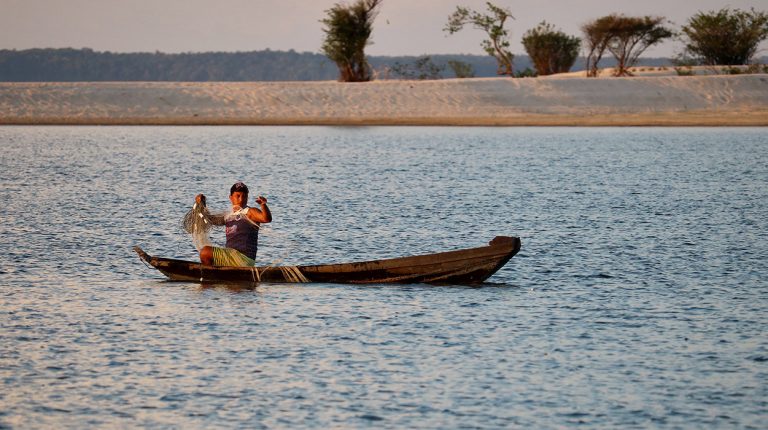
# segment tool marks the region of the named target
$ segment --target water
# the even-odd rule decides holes
[[[768,136],[765,128],[393,128],[255,127],[1,127],[0,132],[0,247],[4,254],[0,261],[0,428],[84,427],[213,428],[765,428],[768,416]],[[198,192],[206,193],[213,208],[226,208],[228,187],[238,179],[269,198],[275,221],[262,233],[260,264],[309,264],[400,256],[483,245],[497,234],[521,236],[523,250],[483,286],[428,286],[260,285],[253,288],[168,282],[141,263],[130,248],[137,244],[156,255],[194,260],[194,249],[178,225]]]

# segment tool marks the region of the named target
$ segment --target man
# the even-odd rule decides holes
[[[236,182],[230,189],[230,199],[232,206],[232,212],[219,219],[213,219],[215,225],[226,225],[226,248],[210,246],[204,246],[200,251],[201,263],[205,265],[222,266],[254,266],[257,251],[259,224],[272,222],[272,216],[265,197],[259,195],[254,202],[260,205],[260,209],[247,206],[248,196],[248,188],[243,182]],[[205,197],[202,193],[196,196],[197,204],[204,204]]]

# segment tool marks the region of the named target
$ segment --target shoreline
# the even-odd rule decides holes
[[[414,126],[768,126],[768,74],[726,76],[679,76],[615,78],[481,78],[428,81],[376,81],[365,83],[342,83],[329,81],[293,82],[110,82],[0,83],[0,125],[245,125]]]
[[[323,126],[337,126],[360,127],[372,126],[435,127],[618,127],[743,127],[768,126],[768,114],[764,113],[751,115],[693,114],[672,117],[645,115],[617,115],[606,117],[592,118],[560,115],[552,116],[529,115],[524,118],[509,118],[499,119],[477,118],[447,119],[425,118],[393,118],[389,119],[373,118],[326,120],[283,119],[279,120],[209,120],[194,118],[151,119],[141,118],[100,118],[96,117],[83,120],[64,117],[60,118],[48,117],[41,119],[24,119],[9,121],[0,118],[0,126],[140,126]]]

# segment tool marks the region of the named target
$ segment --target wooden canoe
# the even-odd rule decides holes
[[[483,282],[503,266],[520,250],[521,242],[518,237],[497,236],[487,246],[432,254],[362,262],[318,265],[242,267],[210,266],[194,262],[150,256],[138,246],[133,247],[142,260],[174,281],[256,283],[262,282],[275,283],[319,282],[324,283],[380,284],[389,283],[474,284]]]

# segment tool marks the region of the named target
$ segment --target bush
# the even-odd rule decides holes
[[[538,77],[537,73],[533,70],[529,68],[524,69],[524,70],[516,72],[514,76],[517,78]]]
[[[544,21],[535,28],[527,31],[522,39],[522,43],[525,49],[532,61],[538,75],[550,75],[556,73],[564,73],[570,70],[578,56],[581,43],[577,37],[567,35],[561,31],[555,31],[554,27]]]
[[[418,58],[411,64],[402,64],[397,62],[392,66],[391,71],[394,76],[401,79],[418,80],[434,80],[441,79],[441,74],[445,67],[444,65],[437,65],[432,61],[430,56],[423,56]]]
[[[687,25],[682,27],[682,32],[688,39],[685,46],[686,52],[699,60],[701,64],[710,65],[747,65],[754,56],[760,43],[768,37],[768,14],[761,12],[756,12],[753,8],[749,13],[738,9],[732,11],[728,8],[724,8],[717,12],[699,13],[690,18]]]
[[[454,72],[456,78],[471,78],[475,77],[475,73],[472,65],[468,63],[462,61],[454,60],[449,60],[447,63],[449,68]]]

